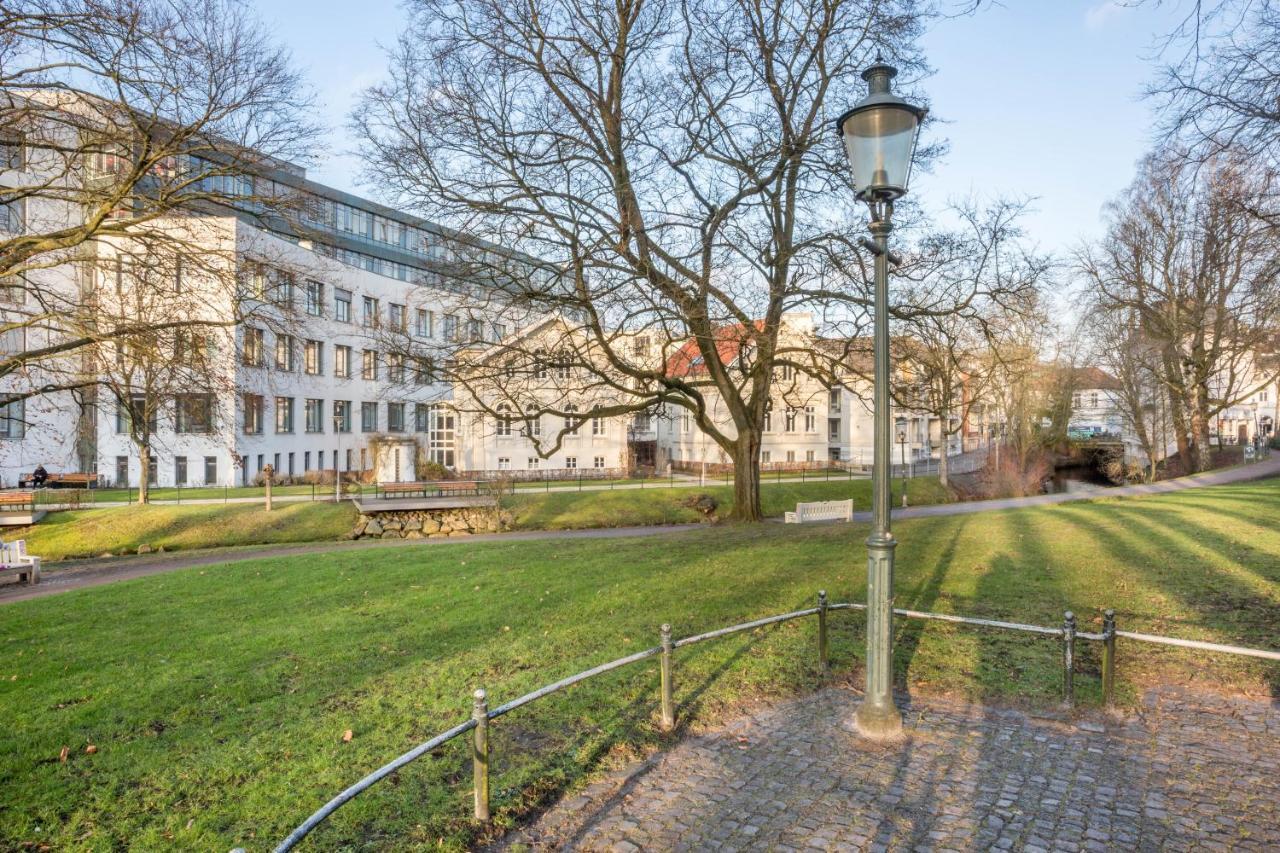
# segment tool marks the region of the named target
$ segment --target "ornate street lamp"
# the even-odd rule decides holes
[[[892,700],[893,561],[896,542],[890,530],[890,380],[888,314],[888,245],[894,201],[906,193],[919,127],[926,111],[893,95],[890,85],[898,70],[877,58],[877,62],[862,73],[868,84],[868,95],[835,122],[841,136],[852,171],[856,196],[870,207],[872,241],[862,242],[875,255],[874,334],[874,425],[873,514],[871,533],[867,540],[868,560],[866,695],[856,712],[855,723],[860,732],[871,738],[892,738],[901,732],[901,717]]]

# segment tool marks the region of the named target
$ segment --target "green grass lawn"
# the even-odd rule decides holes
[[[349,502],[337,507],[329,503],[294,502],[277,504],[270,515],[259,505],[151,505],[52,512],[36,526],[6,531],[6,538],[25,538],[29,552],[50,560],[135,552],[141,544],[168,550],[332,540],[340,539],[354,527],[356,512]],[[703,520],[699,512],[682,504],[692,495],[714,494],[726,513],[732,504],[732,489],[719,486],[705,489],[669,489],[519,494],[504,498],[504,505],[514,510],[517,529],[569,529],[687,523]],[[826,482],[767,484],[761,489],[766,515],[779,516],[800,500],[827,500],[854,497],[858,509],[869,507],[869,481]],[[934,477],[910,481],[909,501],[921,504],[939,502],[947,497]]]
[[[0,704],[8,717],[0,732],[0,849],[266,850],[330,796],[371,769],[468,716],[471,690],[484,686],[495,705],[562,676],[652,645],[664,620],[681,636],[811,604],[819,587],[837,601],[864,597],[865,525],[791,526],[719,527],[642,539],[479,543],[312,555],[198,568],[0,607]],[[904,607],[1057,625],[1068,607],[1095,631],[1103,608],[1115,607],[1123,628],[1275,648],[1280,599],[1280,480],[1135,498],[901,522],[897,600]],[[499,827],[582,782],[591,771],[669,743],[656,727],[657,669],[652,659],[512,713],[494,723],[494,801]],[[930,622],[898,622],[897,679],[906,689],[1043,705],[1057,704],[1061,645],[1052,639]],[[309,841],[306,850],[459,849],[478,841],[469,813],[469,764],[465,743],[456,742],[408,767],[343,809]],[[694,728],[744,713],[753,702],[818,686],[813,619],[680,650],[675,665],[681,725]],[[1118,673],[1120,701],[1132,704],[1145,684],[1178,682],[1273,694],[1280,689],[1280,669],[1267,663],[1122,642]],[[837,677],[857,677],[864,635],[859,613],[833,614],[832,658]],[[1097,649],[1083,644],[1077,686],[1081,703],[1098,703]]]
[[[516,529],[578,529],[696,522],[702,519],[701,513],[686,505],[691,496],[705,493],[714,497],[720,505],[719,515],[725,515],[733,508],[732,486],[710,485],[704,488],[636,490],[515,495],[503,499],[503,505],[514,510]],[[853,499],[856,511],[870,510],[871,480],[817,481],[798,483],[761,483],[762,510],[767,517],[778,517],[795,508],[796,502]],[[949,495],[934,476],[908,480],[908,501],[911,506],[946,502]],[[894,481],[895,504],[901,501],[901,481]]]

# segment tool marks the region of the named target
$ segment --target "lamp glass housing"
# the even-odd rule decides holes
[[[871,104],[851,112],[842,123],[842,136],[854,179],[855,190],[859,198],[896,198],[906,193],[921,117],[916,109],[904,104]]]

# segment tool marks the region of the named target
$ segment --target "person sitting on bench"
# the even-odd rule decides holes
[[[44,486],[48,478],[48,474],[43,465],[37,465],[32,474],[31,481],[33,486],[39,488]]]

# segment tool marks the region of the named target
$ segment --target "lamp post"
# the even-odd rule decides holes
[[[341,500],[341,488],[339,464],[341,449],[341,443],[342,425],[343,419],[341,414],[335,412],[333,416],[333,423],[336,443],[334,464],[335,474],[335,504],[340,504]]]
[[[855,715],[855,724],[864,737],[889,739],[901,733],[902,721],[892,697],[893,562],[896,543],[890,529],[890,382],[888,311],[888,264],[891,258],[888,246],[894,201],[906,193],[919,126],[926,111],[891,94],[891,82],[898,71],[879,59],[861,75],[868,85],[868,95],[836,120],[851,169],[856,197],[868,205],[870,214],[869,230],[874,240],[861,242],[875,256],[874,321],[874,413],[873,518],[868,542],[866,694]]]
[[[897,422],[899,429],[897,436],[900,447],[900,459],[902,479],[902,507],[906,508],[908,504],[907,496],[908,480],[908,471],[905,451],[906,447],[907,435],[905,429],[906,421],[901,419]]]

